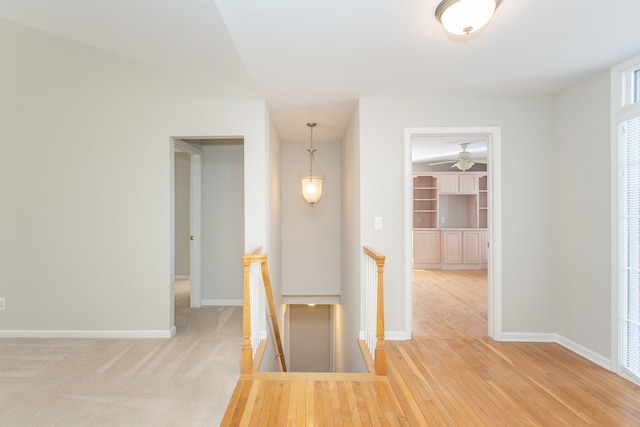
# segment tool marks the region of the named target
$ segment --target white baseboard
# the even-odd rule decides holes
[[[175,326],[170,330],[0,330],[0,338],[68,338],[91,339],[104,339],[113,338],[117,339],[138,338],[171,338],[175,333]]]
[[[557,334],[547,333],[504,333],[504,331],[501,335],[501,341],[508,342],[557,342]]]
[[[202,306],[242,306],[243,304],[243,300],[241,299],[203,299],[202,302]]]
[[[190,280],[190,276],[188,276],[176,275],[174,279],[175,281],[184,280]]]
[[[408,338],[405,331],[385,331],[385,340],[394,341],[410,340],[411,339],[410,335]]]
[[[558,336],[557,343],[575,353],[600,366],[608,370],[612,370],[612,366],[611,359],[607,358],[588,349],[562,336]]]
[[[608,370],[612,370],[611,360],[581,345],[558,334],[544,334],[522,333],[502,333],[502,340],[506,342],[551,342],[556,343],[584,358]]]
[[[385,340],[392,341],[397,341],[410,340],[411,338],[412,337],[407,338],[406,335],[405,331],[385,331]],[[359,334],[359,338],[360,340],[364,340],[366,339],[366,335],[365,331],[360,331]]]

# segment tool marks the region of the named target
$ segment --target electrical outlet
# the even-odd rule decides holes
[[[0,298],[0,311],[5,310],[5,298]]]

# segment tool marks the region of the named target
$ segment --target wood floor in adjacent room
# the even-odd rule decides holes
[[[339,374],[295,374],[289,378],[282,374],[242,376],[223,421],[223,425],[326,425],[485,426],[640,426],[640,388],[556,344],[548,343],[509,343],[495,342],[487,337],[487,294],[486,271],[414,271],[414,335],[411,341],[387,341],[388,377],[382,378],[371,375]]]

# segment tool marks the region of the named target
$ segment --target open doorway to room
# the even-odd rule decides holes
[[[407,319],[412,336],[461,338],[490,336],[498,340],[501,327],[501,313],[499,305],[500,285],[499,277],[493,273],[500,261],[499,240],[500,230],[496,223],[500,207],[499,181],[500,171],[493,168],[493,163],[499,156],[499,128],[426,128],[422,129],[407,129],[405,136],[407,159],[407,234],[409,261],[407,277],[411,278],[411,286],[407,286],[407,306],[412,317]]]
[[[172,248],[172,317],[175,321],[176,307],[197,308],[204,306],[242,306],[242,266],[239,261],[244,251],[244,140],[240,138],[189,137],[173,139],[175,154],[172,170],[173,237]],[[184,182],[189,175],[188,185]]]

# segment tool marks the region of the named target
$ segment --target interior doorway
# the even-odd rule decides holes
[[[189,246],[189,256],[190,308],[197,308],[204,306],[242,306],[242,269],[239,260],[244,252],[245,230],[244,191],[244,139],[240,137],[225,138],[221,137],[172,137],[173,154],[170,167],[172,217],[171,222],[171,305],[170,309],[171,321],[175,325],[176,251],[176,201],[175,152],[186,153],[190,159],[189,206],[189,220],[190,234],[179,238],[188,238]]]
[[[426,140],[446,140],[450,144],[449,151],[442,152],[439,157],[432,158],[428,163],[438,164],[446,171],[443,175],[464,175],[452,173],[451,164],[457,164],[453,170],[460,172],[467,169],[469,160],[474,158],[473,153],[468,157],[472,141],[486,141],[486,155],[482,155],[482,159],[488,166],[485,172],[486,177],[484,194],[476,189],[468,190],[443,190],[451,193],[451,197],[447,197],[442,203],[456,208],[450,214],[442,215],[436,206],[440,201],[441,192],[434,182],[424,186],[431,189],[437,196],[424,197],[426,206],[416,208],[429,213],[418,220],[426,222],[424,227],[432,229],[431,235],[425,235],[427,242],[442,251],[436,258],[424,262],[442,263],[457,264],[452,258],[461,254],[461,247],[467,238],[469,247],[482,248],[487,247],[486,260],[482,260],[481,249],[476,254],[469,252],[467,256],[477,256],[478,260],[471,260],[470,264],[486,262],[487,293],[486,298],[487,334],[498,341],[501,337],[501,261],[500,238],[501,234],[500,221],[501,215],[500,172],[500,129],[495,127],[487,128],[415,128],[405,129],[405,217],[407,226],[405,232],[406,254],[406,276],[411,283],[406,284],[406,327],[411,338],[413,326],[413,255],[415,249],[422,250],[418,247],[414,248],[414,171],[412,154],[414,150],[413,142],[419,138]],[[485,209],[478,213],[478,200],[484,196]],[[451,246],[443,244],[441,239],[450,239]],[[466,212],[462,215],[457,215],[459,211]],[[447,253],[448,248],[457,248]],[[460,267],[465,268],[462,261]],[[469,226],[468,232],[464,231]],[[480,173],[474,176],[484,175]]]
[[[201,237],[202,223],[202,151],[199,146],[191,143],[184,139],[174,139],[174,152],[181,157],[174,158],[174,165],[172,169],[173,207],[174,218],[173,223],[174,229],[172,235],[174,239],[172,246],[173,250],[172,264],[173,280],[177,278],[189,280],[190,306],[196,308],[202,306],[202,241]],[[177,188],[176,184],[181,181],[176,175],[176,162],[180,162],[184,157],[188,157],[188,181],[188,187],[184,186]],[[188,199],[188,212],[180,208],[180,201]],[[188,234],[185,233],[184,222],[188,222]],[[184,265],[186,256],[188,260],[188,268]],[[183,273],[188,270],[188,277]],[[173,287],[175,296],[175,282]]]

